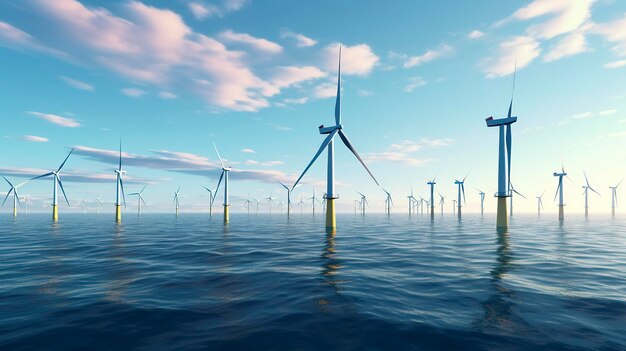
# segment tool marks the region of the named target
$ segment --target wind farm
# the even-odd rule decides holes
[[[213,0],[166,1],[142,0],[0,1],[0,79],[2,128],[0,171],[0,350],[162,349],[285,350],[626,350],[621,311],[626,310],[626,213],[621,205],[626,174],[626,1],[522,0],[516,2],[402,1],[397,2]]]

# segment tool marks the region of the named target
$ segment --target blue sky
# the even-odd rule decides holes
[[[530,199],[515,199],[516,211],[531,212],[536,210],[535,197],[545,191],[546,212],[556,212],[553,198],[557,180],[551,174],[564,164],[572,181],[565,182],[568,211],[582,212],[583,169],[602,197],[590,196],[591,212],[608,213],[611,199],[608,189],[626,175],[626,2],[602,0],[475,1],[471,2],[363,1],[257,1],[251,0],[145,1],[5,0],[0,5],[0,90],[4,96],[0,111],[2,121],[0,173],[18,182],[58,166],[72,146],[77,149],[65,168],[64,185],[77,212],[77,203],[87,196],[91,209],[100,193],[107,209],[112,211],[115,183],[113,171],[118,144],[121,137],[127,173],[126,192],[133,192],[148,184],[145,195],[149,211],[171,211],[173,193],[181,185],[181,211],[203,211],[209,198],[201,186],[215,187],[219,171],[213,141],[232,167],[233,210],[241,212],[244,197],[266,198],[270,193],[287,200],[276,180],[292,184],[322,142],[316,126],[333,123],[337,46],[343,46],[342,116],[345,130],[381,184],[393,193],[397,213],[405,212],[408,191],[427,196],[426,180],[437,175],[437,189],[450,200],[455,194],[454,179],[467,176],[467,211],[478,211],[477,187],[491,195],[496,189],[497,131],[484,126],[486,116],[504,117],[510,100],[514,61],[518,67],[513,113],[520,118],[513,128],[513,184]],[[371,211],[382,211],[384,196],[345,147],[337,147],[336,170],[339,211],[351,211],[357,190],[370,196]],[[19,190],[32,197],[31,210],[48,211],[52,180],[32,181]],[[303,186],[294,192],[294,201],[324,190],[325,161],[313,167]],[[486,211],[495,211],[495,200],[487,195]]]

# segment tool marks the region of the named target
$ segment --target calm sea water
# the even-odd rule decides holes
[[[461,222],[451,215],[430,219],[426,216],[338,215],[339,230],[334,237],[323,233],[323,217],[295,214],[288,222],[285,216],[235,214],[226,229],[217,215],[213,221],[201,214],[125,216],[123,225],[114,225],[111,215],[62,214],[59,225],[51,225],[48,215],[27,215],[14,220],[6,215],[0,216],[0,350],[41,349],[201,349],[352,350],[375,349],[404,350],[534,350],[626,349],[626,220],[590,219],[570,216],[562,226],[553,216],[515,216],[507,234],[497,234],[492,216],[465,215]]]

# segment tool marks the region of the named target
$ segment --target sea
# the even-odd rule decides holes
[[[232,214],[230,225],[223,225],[220,215],[196,214],[163,214],[125,215],[121,224],[114,224],[113,214],[62,214],[59,222],[53,225],[48,214],[22,214],[15,220],[8,214],[0,214],[0,350],[626,350],[626,218],[567,216],[561,224],[554,215],[514,215],[506,232],[496,232],[494,215],[464,214],[461,219],[451,215],[365,214],[339,214],[336,234],[325,233],[323,216],[296,211],[288,219],[286,214]]]

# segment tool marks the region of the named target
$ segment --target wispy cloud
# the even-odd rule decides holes
[[[224,0],[217,4],[207,4],[203,2],[199,1],[191,2],[188,5],[189,9],[197,20],[203,20],[207,18],[218,17],[222,17],[232,12],[238,11],[244,7],[248,2],[247,0]]]
[[[163,99],[176,99],[177,97],[178,96],[170,92],[163,91],[158,93],[158,97],[162,98]]]
[[[482,37],[486,34],[485,33],[478,30],[474,30],[468,34],[467,37],[470,39],[477,39]]]
[[[93,91],[94,89],[93,85],[84,82],[71,78],[64,76],[60,76],[60,77],[64,82],[72,87],[76,88],[76,89],[88,91]]]
[[[231,30],[227,30],[219,34],[219,38],[223,41],[229,43],[238,43],[246,45],[253,49],[261,52],[270,53],[278,53],[282,51],[282,47],[278,44],[263,38],[258,38],[250,35],[246,33],[237,33]]]
[[[30,142],[43,143],[45,143],[49,141],[49,139],[44,137],[37,136],[31,135],[24,135],[22,138],[22,140]]]
[[[402,56],[404,59],[403,68],[409,68],[418,66],[424,63],[426,63],[445,56],[450,54],[454,51],[452,47],[446,44],[441,44],[438,48],[432,49],[427,50],[424,54],[415,56]]]
[[[453,139],[447,138],[436,139],[428,138],[423,138],[417,141],[409,140],[405,140],[392,144],[383,152],[362,154],[367,163],[372,163],[384,161],[404,164],[411,166],[421,166],[430,162],[434,159],[426,157],[420,158],[415,156],[415,153],[425,148],[435,148],[448,146],[454,143]]]
[[[79,170],[64,170],[62,176],[64,182],[93,183],[111,183],[115,182],[116,177],[114,173],[97,173]],[[0,168],[0,174],[8,176],[24,178],[31,178],[50,172],[50,170],[34,168],[23,168],[18,167],[14,168]],[[154,180],[143,178],[139,178],[127,175],[124,179],[124,183],[154,183]],[[43,182],[50,179],[42,178]]]
[[[65,127],[75,128],[80,126],[80,123],[79,123],[73,119],[53,114],[44,113],[31,111],[28,111],[27,113],[54,124]]]
[[[136,97],[141,97],[146,94],[146,92],[140,89],[134,88],[125,88],[120,91],[125,95],[129,97],[133,97],[138,98]]]
[[[241,150],[241,152],[246,153],[256,153],[256,151],[250,148],[245,148]]]
[[[536,58],[540,55],[541,51],[538,41],[531,37],[526,37],[522,36],[512,38],[501,43],[496,51],[495,55],[484,60],[482,63],[483,68],[488,78],[502,77],[513,73],[516,61],[518,69],[526,67]]]
[[[67,54],[44,45],[38,41],[29,34],[16,27],[6,22],[0,21],[0,44],[17,49],[28,49],[46,53],[62,58],[67,59]]]
[[[602,67],[611,69],[618,68],[626,66],[626,60],[618,60],[620,61],[617,61],[609,62]]]
[[[329,71],[337,71],[339,48],[341,45],[342,57],[342,74],[349,75],[366,75],[370,73],[379,61],[380,59],[367,44],[360,44],[352,46],[339,43],[333,43],[324,48],[324,66]]]
[[[405,87],[405,92],[411,92],[417,88],[425,85],[428,83],[421,77],[417,76],[415,77],[411,77],[409,78],[409,82]]]
[[[317,44],[317,41],[302,34],[296,33],[289,30],[290,29],[282,28],[280,34],[281,38],[293,39],[295,42],[297,47],[308,47],[313,46]]]

